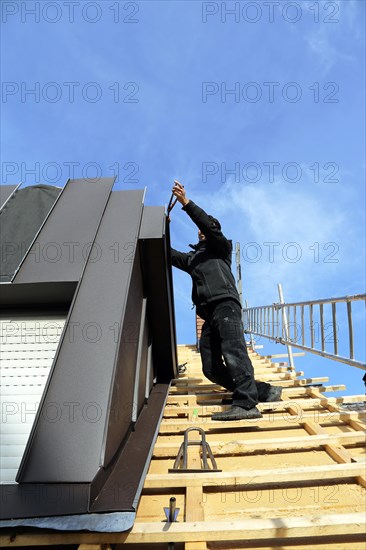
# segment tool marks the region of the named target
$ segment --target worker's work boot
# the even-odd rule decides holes
[[[280,386],[271,386],[269,391],[265,399],[260,399],[260,402],[275,402],[280,400],[283,388]],[[229,398],[223,398],[222,400],[222,404],[224,405],[228,405],[232,404],[233,400],[231,397]]]
[[[246,409],[233,405],[227,410],[222,412],[216,413],[212,415],[211,419],[215,421],[227,421],[240,420],[261,418],[262,416],[261,412],[255,407],[251,409]]]
[[[271,386],[268,394],[264,402],[275,402],[280,400],[281,399],[282,389],[284,389],[280,386]]]
[[[233,401],[232,397],[228,398],[223,398],[222,400],[222,404],[225,405],[232,405]]]

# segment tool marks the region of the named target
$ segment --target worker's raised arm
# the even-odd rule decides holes
[[[172,265],[175,267],[184,271],[188,271],[188,265],[189,253],[184,253],[171,248],[171,257]]]
[[[224,236],[219,227],[215,224],[214,219],[210,216],[201,208],[192,201],[187,198],[184,187],[177,181],[174,182],[173,193],[177,198],[177,199],[182,205],[183,210],[187,213],[205,237],[208,243],[214,245],[216,249],[225,255],[231,254],[232,248],[231,242]]]

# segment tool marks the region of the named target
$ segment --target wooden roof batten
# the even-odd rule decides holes
[[[79,544],[79,550],[117,548],[163,548],[195,550],[207,549],[276,548],[287,549],[312,548],[337,550],[364,549],[366,476],[365,465],[365,410],[349,411],[342,408],[343,403],[358,403],[364,400],[364,395],[328,397],[325,392],[344,390],[345,386],[326,386],[327,378],[309,379],[303,385],[300,372],[285,378],[287,365],[259,355],[256,351],[248,349],[257,377],[283,387],[281,402],[258,404],[264,417],[255,421],[215,422],[211,420],[212,413],[222,409],[222,398],[230,395],[223,388],[208,383],[202,374],[200,358],[195,346],[178,346],[179,363],[187,362],[186,371],[172,382],[133,528],[123,533],[95,533],[25,532],[3,537],[2,546],[30,546]],[[198,427],[203,428],[220,472],[170,473],[186,428]],[[176,522],[168,523],[164,511],[171,497],[175,497],[179,511]],[[188,451],[188,468],[201,469],[202,460],[198,445]]]
[[[156,490],[161,500],[163,490],[167,503],[169,495],[176,496],[178,505],[186,514],[177,520],[185,523],[172,523],[170,536],[175,535],[175,529],[181,533],[174,541],[184,541],[186,549],[217,548],[316,548],[364,548],[365,520],[365,411],[351,412],[342,409],[342,403],[361,402],[365,396],[325,397],[324,392],[344,390],[345,386],[325,386],[326,378],[299,379],[304,374],[291,372],[286,363],[278,363],[249,350],[257,378],[283,387],[281,402],[258,404],[264,418],[252,421],[215,422],[211,420],[211,414],[222,408],[222,398],[231,395],[219,386],[208,384],[202,374],[200,359],[195,347],[179,346],[179,363],[187,362],[186,372],[173,382],[165,410],[134,528],[142,527],[142,523],[153,517],[150,507]],[[166,465],[172,460],[178,443],[182,441],[185,429],[193,426],[203,428],[221,473],[213,472],[168,474]],[[189,465],[199,467],[200,457],[191,453]],[[179,502],[179,494],[183,490],[183,498]]]
[[[354,358],[352,303],[366,301],[366,294],[286,304],[279,284],[280,304],[243,309],[245,332],[250,335],[249,350],[256,378],[284,388],[279,402],[258,404],[264,418],[250,421],[223,422],[211,421],[212,413],[223,409],[222,400],[231,393],[204,378],[197,346],[178,346],[179,362],[187,366],[178,376],[176,352],[172,283],[167,254],[170,246],[163,208],[143,206],[144,190],[112,191],[113,178],[105,178],[91,189],[85,180],[70,180],[56,199],[32,242],[48,244],[53,234],[66,243],[82,229],[77,241],[109,243],[125,207],[123,219],[129,231],[119,231],[121,248],[138,240],[134,262],[121,262],[127,299],[125,303],[117,262],[94,263],[80,253],[76,262],[36,262],[29,249],[15,269],[6,274],[5,306],[45,303],[67,303],[67,311],[76,292],[69,315],[81,310],[86,321],[90,319],[90,309],[105,324],[112,312],[121,321],[123,303],[138,329],[138,345],[119,334],[123,346],[98,347],[100,356],[109,369],[115,403],[124,401],[119,389],[126,378],[126,364],[131,366],[129,380],[134,393],[124,414],[133,427],[127,439],[121,437],[120,425],[112,421],[93,447],[86,446],[95,439],[96,425],[90,426],[90,438],[84,428],[78,437],[57,436],[54,423],[42,440],[48,443],[32,462],[33,438],[24,457],[37,468],[30,475],[23,466],[16,479],[25,496],[41,501],[43,512],[57,518],[58,523],[39,523],[42,513],[32,509],[31,523],[21,523],[25,514],[14,504],[17,485],[2,485],[2,504],[8,507],[9,526],[1,532],[1,547],[32,547],[59,546],[93,550],[140,548],[179,550],[228,549],[365,549],[365,396],[331,397],[327,393],[346,390],[345,385],[327,385],[328,377],[305,378],[294,366],[292,346],[363,369],[365,365]],[[71,484],[81,479],[74,471],[76,466],[83,477],[90,461],[87,482],[97,480],[89,493],[79,486],[80,502],[70,497],[56,517],[51,509],[56,500],[46,491],[45,466],[52,467],[58,489],[65,480]],[[97,392],[108,379],[95,353],[88,356],[81,338],[76,347],[82,363],[88,360],[88,378],[66,376],[68,392],[58,387],[60,398],[81,387],[83,396],[92,379]],[[203,466],[202,445],[187,448],[187,471],[171,470],[187,430],[191,429],[190,440],[198,444],[203,433],[213,455],[215,471]],[[284,355],[262,356],[255,352],[254,334],[288,346],[289,363],[275,361]],[[122,533],[123,525],[113,526],[114,512],[121,512],[120,492],[126,495],[125,513],[134,515]],[[99,280],[104,280],[110,301],[100,292],[101,308],[86,298]],[[14,185],[2,192],[5,209],[15,200],[17,191]],[[348,356],[339,355],[338,332],[348,340]],[[115,347],[122,351],[123,367],[114,369]],[[333,332],[333,350],[328,350],[325,320]],[[104,456],[105,476],[93,476],[100,465],[99,456]],[[127,440],[129,452],[120,453],[121,463],[113,459]],[[318,321],[320,347],[316,348],[313,328]],[[145,407],[147,398],[154,406],[155,416]],[[337,329],[347,313],[347,329]],[[58,479],[61,464],[69,477]],[[136,484],[131,482],[135,466],[139,468]],[[202,322],[197,318],[197,345]],[[173,501],[176,513],[165,513]],[[92,365],[100,378],[90,376]],[[62,365],[70,366],[79,362],[67,360]],[[32,479],[43,494],[35,493]],[[64,211],[68,212],[70,223],[65,223]],[[86,516],[89,523],[75,524]],[[106,403],[104,411],[115,410]],[[237,246],[237,264],[241,254]],[[81,213],[87,223],[80,223]],[[148,350],[150,339],[155,344]]]

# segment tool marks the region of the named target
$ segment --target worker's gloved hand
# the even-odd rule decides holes
[[[181,184],[176,180],[174,180],[174,186],[172,189],[173,195],[177,198],[178,202],[184,206],[188,204],[189,200],[186,196],[186,193],[183,185]]]

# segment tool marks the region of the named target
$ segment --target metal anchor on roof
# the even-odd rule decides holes
[[[192,472],[190,473],[207,471],[212,472],[221,472],[218,468],[210,447],[206,440],[206,435],[204,430],[199,427],[192,427],[185,430],[184,435],[184,440],[180,447],[178,454],[175,460],[173,468],[168,470],[169,473]],[[199,445],[202,450],[202,457],[203,467],[200,469],[193,469],[187,468],[188,454],[188,445]],[[192,431],[198,431],[201,435],[201,440],[197,441],[188,441],[188,433]],[[209,458],[213,467],[209,467],[208,458]],[[179,467],[182,460],[182,468]]]
[[[179,515],[180,508],[176,508],[176,499],[175,497],[171,497],[169,503],[169,507],[164,507],[164,512],[166,516],[167,520],[167,522],[172,523],[177,521],[178,513]]]
[[[188,360],[187,362],[178,365],[178,372],[179,374],[183,374],[186,370],[186,365],[188,364]]]

